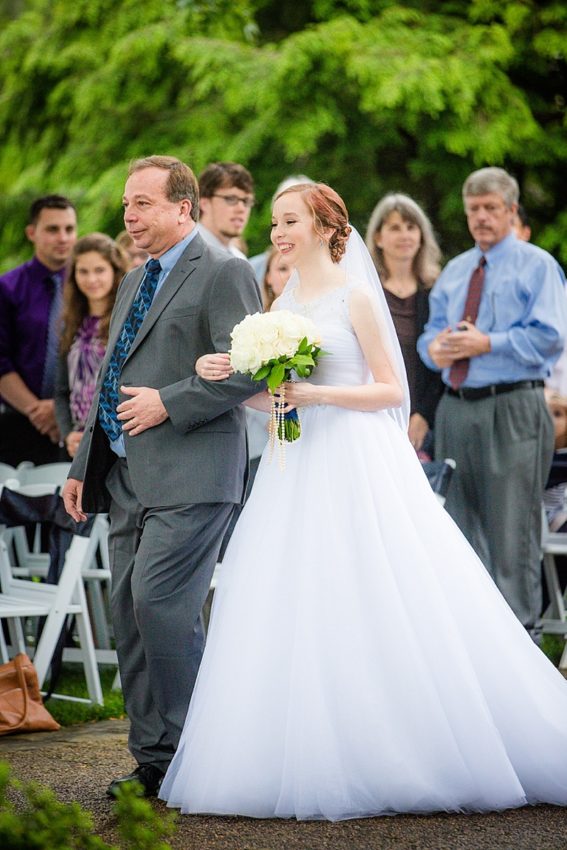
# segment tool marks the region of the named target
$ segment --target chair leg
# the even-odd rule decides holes
[[[103,705],[104,703],[91,626],[88,616],[88,611],[84,589],[81,583],[78,592],[81,600],[83,613],[76,613],[76,625],[79,637],[83,665],[89,696],[92,702]]]
[[[546,551],[543,558],[544,572],[550,601],[551,615],[551,619],[556,619],[561,621],[565,621],[566,615],[564,600],[557,573],[554,555]]]
[[[89,611],[91,615],[93,631],[96,639],[96,646],[102,649],[110,649],[111,645],[110,636],[103,594],[100,581],[96,579],[85,581],[86,592],[88,597],[89,607]]]
[[[42,687],[47,676],[53,654],[54,648],[57,644],[58,638],[66,621],[66,611],[63,609],[52,609],[45,621],[34,655],[34,664],[37,673],[40,688]]]
[[[0,658],[3,663],[5,663],[9,661],[8,651],[4,636],[3,624],[0,620]]]

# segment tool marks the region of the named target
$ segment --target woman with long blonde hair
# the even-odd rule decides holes
[[[429,313],[429,292],[440,271],[440,252],[431,223],[422,208],[409,196],[398,193],[387,194],[377,205],[370,216],[366,236],[366,245],[376,265],[401,346],[408,377],[411,402],[411,414],[409,428],[410,441],[418,453],[430,444],[435,412],[442,390],[441,376],[424,365],[417,352],[417,341],[427,321]]]

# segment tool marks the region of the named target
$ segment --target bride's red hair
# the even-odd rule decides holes
[[[304,183],[294,185],[286,189],[278,195],[275,200],[288,193],[299,193],[312,214],[315,231],[324,240],[324,230],[328,228],[334,230],[329,240],[329,249],[333,262],[338,263],[344,254],[348,237],[351,231],[348,221],[348,212],[342,199],[335,190],[325,184],[319,183]]]

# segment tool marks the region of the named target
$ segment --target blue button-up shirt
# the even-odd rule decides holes
[[[481,332],[489,336],[491,348],[490,352],[471,358],[469,370],[463,387],[481,387],[493,384],[546,378],[563,349],[567,330],[567,301],[565,293],[565,275],[553,257],[535,245],[520,240],[512,233],[484,253],[487,261],[484,284],[476,325]],[[437,334],[449,326],[455,329],[462,319],[470,278],[482,255],[480,248],[476,246],[448,263],[435,284],[430,295],[430,314],[428,323],[418,341],[418,351],[426,366],[438,370],[429,355],[428,348]],[[449,368],[442,370],[443,381],[449,385]]]
[[[174,267],[191,241],[198,234],[198,229],[194,228],[187,236],[158,258],[161,266],[161,271],[159,275],[154,298],[162,287],[167,277]],[[110,443],[111,449],[120,457],[125,457],[126,453],[123,433],[119,438]],[[147,272],[147,264],[148,260],[145,265]]]

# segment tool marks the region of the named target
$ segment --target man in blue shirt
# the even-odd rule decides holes
[[[446,390],[438,407],[435,425],[435,456],[454,458],[457,466],[445,506],[474,547],[517,616],[532,634],[541,610],[540,536],[542,495],[553,452],[553,428],[543,396],[543,382],[562,351],[567,327],[567,314],[563,272],[548,252],[517,238],[512,228],[519,198],[518,182],[503,169],[490,167],[473,172],[464,183],[463,198],[469,229],[476,246],[453,259],[439,276],[430,296],[430,318],[418,343],[418,352],[427,366],[441,371]]]

